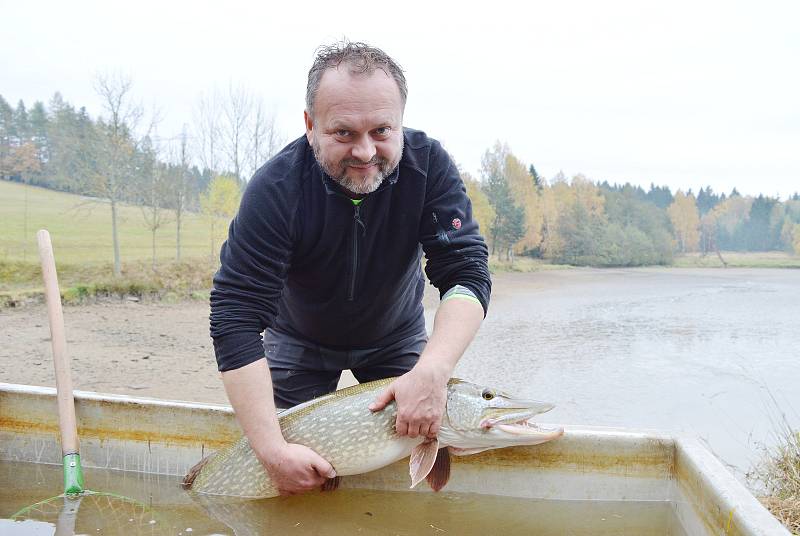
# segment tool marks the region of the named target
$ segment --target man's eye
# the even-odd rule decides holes
[[[391,131],[391,127],[386,126],[388,127],[381,127],[375,130],[375,133],[380,136],[384,136],[389,134]]]
[[[338,130],[337,132],[336,130],[336,135],[341,137],[345,137],[349,136],[350,132],[346,130]]]

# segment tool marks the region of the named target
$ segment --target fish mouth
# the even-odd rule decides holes
[[[536,426],[529,421],[533,417],[547,412],[554,408],[554,404],[530,400],[507,399],[500,402],[498,406],[485,409],[484,417],[480,423],[480,427],[486,429],[503,425],[508,426]]]
[[[543,442],[552,440],[562,436],[564,432],[564,428],[553,428],[542,426],[528,420],[524,420],[515,423],[497,424],[494,427],[508,434],[530,438],[535,438]]]
[[[519,439],[527,443],[537,444],[555,439],[562,436],[564,432],[563,428],[557,427],[546,427],[532,421],[533,417],[551,410],[555,407],[553,404],[542,402],[522,400],[509,400],[507,406],[502,408],[493,408],[481,422],[480,427],[487,431],[494,429]]]

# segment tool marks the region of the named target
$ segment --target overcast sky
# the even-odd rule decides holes
[[[716,191],[786,196],[800,189],[800,11],[799,1],[612,1],[482,2],[403,1],[350,3],[342,1],[226,2],[116,2],[1,0],[0,92],[14,107],[20,98],[29,106],[36,100],[47,102],[57,89],[73,106],[85,106],[94,117],[101,111],[91,82],[98,71],[121,71],[133,78],[135,95],[148,107],[156,102],[164,115],[160,135],[176,135],[184,122],[190,123],[199,93],[234,83],[261,94],[287,140],[301,135],[306,77],[316,46],[344,37],[382,47],[404,67],[410,88],[404,123],[441,140],[463,169],[477,176],[483,152],[497,140],[506,142],[517,156],[549,179],[561,170],[569,177],[579,172],[594,180],[648,185],[652,182],[686,190],[709,185]]]

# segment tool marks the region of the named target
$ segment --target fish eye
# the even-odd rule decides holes
[[[485,400],[491,400],[494,398],[494,394],[490,391],[488,390],[484,390],[482,394],[482,398]]]

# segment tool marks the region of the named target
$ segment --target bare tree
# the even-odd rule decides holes
[[[255,105],[255,111],[253,118],[251,129],[251,141],[250,146],[251,150],[249,160],[250,168],[248,176],[252,176],[257,169],[277,153],[284,141],[275,128],[275,115],[265,115],[262,102],[258,100]]]
[[[195,137],[201,164],[215,174],[226,173],[233,175],[240,181],[246,180],[265,162],[277,152],[284,140],[279,134],[275,127],[274,115],[265,113],[262,99],[241,86],[230,85],[224,94],[217,90],[201,95],[195,113]]]
[[[220,97],[216,89],[209,94],[200,94],[194,113],[194,136],[197,146],[197,153],[200,162],[203,167],[214,172],[218,171],[222,160],[220,155],[221,151],[220,143],[221,137],[221,124]]]
[[[187,127],[185,124],[179,139],[179,145],[177,163],[177,169],[173,179],[171,192],[176,219],[176,260],[181,261],[181,242],[182,218],[189,196],[191,185],[191,176],[189,172],[189,165],[190,159],[188,149],[188,136]]]
[[[249,151],[249,125],[252,120],[253,108],[253,96],[241,86],[234,88],[232,84],[229,84],[228,92],[224,101],[223,108],[224,121],[222,126],[223,142],[224,151],[232,171],[237,180],[242,181],[242,174],[246,156]]]
[[[141,153],[138,158],[140,171],[137,192],[137,196],[145,223],[151,234],[152,258],[152,269],[156,270],[157,257],[156,238],[157,230],[170,221],[166,206],[173,183],[173,177],[179,171],[167,163],[160,162],[158,149],[153,146],[148,137],[144,141]]]
[[[121,263],[118,232],[118,205],[125,197],[131,185],[129,180],[135,173],[134,157],[138,143],[134,134],[143,115],[141,106],[134,102],[131,94],[132,82],[129,77],[119,74],[98,74],[95,78],[94,89],[102,99],[103,107],[107,115],[98,121],[98,130],[96,138],[98,160],[90,177],[92,189],[95,194],[108,200],[111,206],[112,224],[112,236],[114,256],[114,274],[118,277],[121,273]]]

